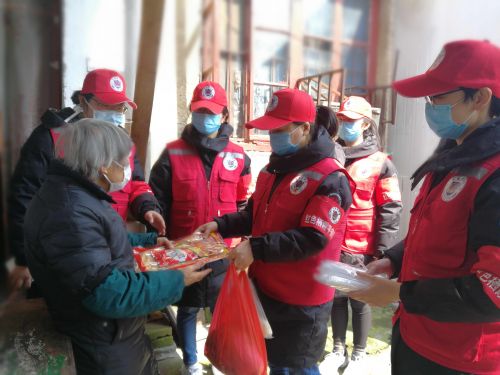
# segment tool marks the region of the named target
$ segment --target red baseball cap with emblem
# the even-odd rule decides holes
[[[227,101],[226,92],[222,86],[215,82],[209,81],[205,81],[198,84],[194,89],[192,98],[190,106],[190,110],[193,112],[199,109],[207,109],[215,114],[219,114],[222,112],[223,108],[227,106]]]
[[[270,130],[282,127],[292,122],[314,122],[316,114],[316,108],[311,96],[305,92],[297,89],[286,88],[275,92],[270,99],[266,112],[263,116],[251,121],[246,124],[246,128],[255,128],[263,130]]]
[[[419,97],[437,95],[451,91],[460,87],[476,89],[484,87],[490,88],[496,97],[500,97],[500,48],[488,41],[472,40],[461,40],[445,44],[435,61],[424,74],[394,82],[393,87],[399,94],[409,97]]]
[[[134,110],[138,106],[130,99],[126,95],[126,82],[122,75],[116,71],[107,69],[97,69],[92,71],[91,71],[86,75],[81,92],[81,94],[93,94],[98,101],[104,104],[112,105],[127,102]]]

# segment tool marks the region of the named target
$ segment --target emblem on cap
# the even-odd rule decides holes
[[[300,194],[307,186],[308,182],[307,177],[306,177],[302,175],[297,175],[291,182],[290,186],[290,190],[291,194],[296,195]]]
[[[278,97],[275,95],[273,95],[270,100],[268,105],[266,111],[267,112],[273,111],[278,105]]]
[[[337,224],[341,218],[341,213],[338,207],[333,207],[329,210],[328,215],[330,220],[333,224]]]
[[[215,95],[215,90],[213,86],[208,85],[208,86],[203,87],[202,91],[201,92],[201,97],[206,100],[211,100]]]
[[[226,170],[230,171],[234,171],[238,167],[238,163],[236,159],[231,153],[227,153],[223,160],[223,165]]]
[[[122,79],[118,76],[113,76],[110,80],[110,86],[114,91],[121,92],[123,91],[123,83]]]
[[[443,201],[448,202],[452,200],[462,191],[465,186],[467,181],[467,177],[465,176],[454,176],[449,180],[445,186],[441,196],[443,200]]]
[[[429,71],[432,70],[436,69],[441,63],[444,60],[445,56],[446,53],[444,47],[440,52],[435,60],[429,69],[428,69]]]

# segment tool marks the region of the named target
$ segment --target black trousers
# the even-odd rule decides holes
[[[291,305],[274,299],[266,295],[258,289],[259,296],[265,312],[273,331],[273,338],[266,340],[266,346],[269,364],[276,367],[307,368],[311,367],[317,364],[321,357],[325,346],[328,330],[328,322],[332,305],[331,301],[321,305],[311,306],[305,306]]]
[[[407,346],[400,335],[399,320],[394,326],[392,331],[391,350],[391,361],[392,375],[474,375],[469,373],[465,373],[442,366],[420,355]]]

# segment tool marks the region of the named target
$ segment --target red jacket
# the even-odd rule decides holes
[[[247,189],[250,175],[246,175],[243,182],[240,176],[244,167],[244,152],[241,147],[231,142],[216,156],[212,169],[210,180],[207,179],[203,165],[195,148],[191,146],[181,138],[168,144],[167,149],[172,169],[172,201],[169,224],[167,229],[169,238],[174,239],[189,235],[199,226],[220,216],[237,211],[236,202],[246,200]]]
[[[334,158],[326,158],[301,171],[290,173],[283,178],[272,193],[271,192],[276,176],[264,170],[259,174],[255,191],[252,197],[253,205],[252,235],[257,236],[270,232],[281,232],[299,227],[311,227],[319,231],[327,237],[329,241],[325,248],[318,254],[302,260],[293,262],[269,263],[257,260],[250,266],[250,275],[255,278],[260,289],[269,296],[284,303],[310,306],[325,303],[333,298],[334,289],[316,282],[313,277],[320,262],[325,259],[338,260],[340,255],[340,245],[345,232],[346,222],[344,212],[337,199],[315,194],[317,189],[326,177],[336,171],[342,171],[350,179],[347,173]],[[351,180],[351,191],[354,191],[354,184]]]
[[[378,151],[368,156],[362,157],[356,160],[346,168],[350,175],[356,183],[356,190],[353,196],[353,202],[349,211],[347,221],[347,231],[342,246],[342,250],[351,253],[373,255],[376,249],[376,240],[377,232],[376,228],[377,212],[376,208],[389,202],[401,202],[401,196],[398,183],[397,176],[380,179],[381,170],[387,158],[387,155]]]
[[[483,246],[476,252],[468,248],[468,238],[469,216],[473,210],[475,197],[485,180],[500,167],[500,154],[472,166],[453,170],[436,186],[431,189],[432,176],[428,174],[415,201],[409,226],[409,230],[405,243],[405,251],[400,278],[402,282],[417,280],[463,277],[474,273],[483,283],[483,288],[495,303],[500,304],[498,281],[500,273],[500,260],[498,248],[494,246]],[[411,314],[405,311],[403,303],[399,312],[401,334],[403,339],[415,352],[443,366],[469,373],[491,375],[500,373],[500,323],[452,323],[435,321],[419,314]]]
[[[128,208],[134,201],[138,197],[143,194],[150,194],[153,198],[153,193],[149,185],[145,181],[139,180],[132,180],[121,190],[110,194],[115,202],[112,206],[122,218],[125,222],[127,220]],[[136,149],[134,144],[129,157],[129,161],[132,174],[135,166],[134,162]],[[57,130],[51,129],[50,131],[55,146],[60,134]],[[140,220],[144,218],[136,218]]]

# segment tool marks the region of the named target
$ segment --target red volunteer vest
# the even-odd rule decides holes
[[[356,190],[353,196],[353,202],[348,213],[347,224],[347,229],[341,250],[352,253],[372,255],[375,253],[375,245],[376,230],[375,226],[376,218],[376,210],[377,204],[375,191],[383,165],[388,156],[383,153],[378,151],[368,156],[357,160],[346,168],[350,175],[356,183]]]
[[[183,140],[179,139],[166,145],[172,169],[172,205],[170,213],[170,223],[167,229],[169,238],[174,240],[191,234],[199,226],[220,216],[237,211],[237,194],[238,184],[244,165],[244,152],[241,147],[229,142],[225,149],[217,155],[213,164],[210,178],[207,182],[205,171],[201,160],[196,150]]]
[[[126,222],[127,218],[129,202],[132,202],[136,197],[134,194],[132,185],[133,181],[131,180],[122,190],[115,192],[109,194],[113,199],[116,203],[112,204],[112,206],[122,218]],[[129,158],[130,167],[132,172],[134,171],[134,165],[135,167],[134,159],[136,148],[134,144],[133,146]],[[51,129],[50,130],[54,146],[59,138],[60,134],[57,130]],[[152,192],[149,188],[147,191],[141,191],[144,192],[148,192],[152,194]]]
[[[476,252],[467,250],[467,244],[469,217],[474,208],[474,201],[478,191],[487,178],[500,167],[500,154],[472,166],[460,167],[450,172],[443,181],[431,190],[431,175],[427,176],[414,204],[407,237],[405,241],[405,252],[400,280],[407,281],[435,278],[448,278],[461,277],[474,273],[471,269],[477,258]],[[400,328],[403,339],[413,350],[425,357],[446,367],[473,374],[500,374],[500,323],[450,323],[434,321],[421,315],[407,313],[401,303],[400,313]]]
[[[257,236],[270,232],[281,232],[302,226],[312,227],[323,233],[330,240],[325,248],[316,255],[300,261],[277,263],[267,263],[257,260],[250,266],[250,275],[255,278],[260,289],[266,294],[275,299],[289,304],[310,306],[325,303],[333,299],[334,289],[319,283],[314,280],[313,276],[322,260],[338,260],[340,256],[340,246],[345,232],[346,222],[344,213],[336,199],[314,195],[317,189],[328,175],[336,171],[342,171],[350,179],[347,173],[334,158],[326,158],[306,169],[286,175],[275,189],[271,197],[271,191],[276,175],[263,170],[259,174],[253,198],[253,218],[252,235]],[[354,192],[354,182],[351,188]]]

